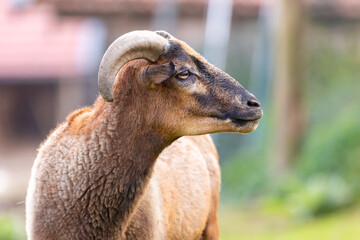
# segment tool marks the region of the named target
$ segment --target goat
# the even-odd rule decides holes
[[[56,239],[198,239],[219,239],[217,209],[220,187],[220,170],[216,148],[208,135],[193,136],[224,131],[243,133],[248,133],[256,129],[262,114],[259,101],[230,76],[209,63],[184,42],[163,31],[134,31],[119,37],[107,50],[100,64],[98,81],[101,94],[92,107],[78,110],[68,116],[66,122],[59,125],[41,145],[33,167],[26,200],[26,229],[29,240]]]

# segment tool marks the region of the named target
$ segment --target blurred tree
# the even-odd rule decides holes
[[[275,70],[273,90],[273,133],[272,135],[273,139],[271,149],[272,153],[271,157],[274,164],[274,170],[277,176],[281,176],[285,174],[290,167],[298,148],[305,125],[306,119],[304,104],[304,82],[302,78],[302,57],[303,47],[302,45],[305,10],[303,1],[297,0],[279,0],[277,10],[275,34]]]

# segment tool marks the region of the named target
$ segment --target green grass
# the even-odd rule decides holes
[[[298,223],[290,218],[286,213],[279,211],[259,211],[258,208],[247,207],[242,209],[223,205],[220,206],[219,216],[221,235],[221,240],[360,240],[360,206],[334,212],[328,215],[316,218],[305,223]],[[17,216],[9,214],[3,215],[0,214],[0,240],[22,240],[26,239],[24,229],[24,223]]]
[[[11,213],[0,213],[0,240],[24,240],[26,239],[24,225],[23,219],[16,215]]]
[[[242,210],[221,206],[219,216],[220,220],[221,238],[223,240],[309,240],[356,240],[360,239],[360,207],[340,211],[324,216],[316,218],[305,223],[296,223],[287,216],[283,215],[271,215],[247,209]]]

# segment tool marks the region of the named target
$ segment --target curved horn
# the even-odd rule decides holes
[[[169,41],[155,32],[143,30],[145,31],[135,31],[122,35],[111,44],[105,53],[100,64],[98,76],[98,82],[99,90],[103,98],[108,102],[112,102],[114,98],[113,93],[113,83],[118,73],[123,65],[132,60],[142,58],[153,62],[157,61],[167,50],[169,45]]]

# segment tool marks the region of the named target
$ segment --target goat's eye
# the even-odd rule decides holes
[[[184,71],[176,75],[176,78],[179,80],[185,80],[192,74],[187,70],[185,71]]]

